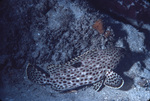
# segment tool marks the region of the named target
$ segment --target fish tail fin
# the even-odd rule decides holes
[[[26,69],[26,73],[29,80],[38,84],[50,84],[51,83],[49,77],[50,79],[50,75],[42,69],[38,67],[34,67],[33,65],[29,64],[28,64]]]

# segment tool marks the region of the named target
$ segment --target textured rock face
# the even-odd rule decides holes
[[[52,100],[53,101],[62,101],[60,100],[69,101],[108,101],[113,100],[118,101],[133,101],[137,100],[141,101],[150,99],[150,63],[149,65],[150,57],[150,33],[150,25],[148,22],[149,14],[148,10],[149,2],[136,0],[131,2],[128,0],[91,0],[92,2],[87,2],[80,0],[11,0],[1,0],[0,3],[0,100],[5,101],[21,101],[19,100],[28,101],[40,101],[44,99],[46,101]],[[26,67],[29,62],[42,68],[42,69],[46,69],[47,66],[53,64],[57,65],[59,64],[63,64],[69,60],[84,53],[89,50],[96,48],[100,49],[105,48],[111,44],[125,48],[127,52],[126,56],[119,66],[120,69],[114,70],[116,72],[124,79],[124,83],[126,90],[113,90],[109,88],[105,87],[99,92],[95,92],[92,88],[88,88],[85,90],[79,90],[78,92],[69,94],[59,94],[52,90],[49,86],[45,85],[44,86],[34,85],[26,79],[25,71]],[[94,22],[98,20],[98,23],[100,23],[100,18],[103,23],[103,28],[101,28],[101,25],[93,27]],[[96,6],[91,7],[94,1],[101,10],[98,9],[94,10]],[[134,21],[128,20],[129,18],[134,19]],[[111,31],[112,37],[109,37]],[[134,11],[140,11],[137,13]],[[138,24],[134,24],[135,21]],[[107,31],[106,29],[112,29]],[[143,23],[139,22],[143,21]],[[97,29],[98,31],[94,30]]]
[[[91,4],[92,2],[94,7],[95,6],[100,10],[115,16],[118,15],[116,16],[120,16],[126,19],[127,18],[133,19],[140,22],[140,21],[146,23],[150,23],[149,16],[150,18],[150,2],[147,1],[149,0],[91,0]]]

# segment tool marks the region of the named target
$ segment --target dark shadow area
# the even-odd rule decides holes
[[[145,63],[142,63],[141,61],[145,60],[146,56],[145,57],[145,53],[138,53],[130,51],[129,45],[125,39],[128,36],[126,31],[124,30],[120,30],[122,29],[122,25],[118,23],[118,24],[109,23],[112,21],[108,21],[107,23],[106,21],[106,25],[112,26],[111,27],[113,30],[115,35],[114,38],[114,42],[112,43],[116,43],[118,39],[124,39],[122,40],[125,48],[125,52],[124,56],[121,60],[117,67],[114,71],[118,73],[116,74],[119,74],[124,80],[124,86],[120,89],[123,90],[127,90],[131,89],[131,88],[134,83],[133,79],[124,75],[124,72],[129,71],[132,66],[132,65],[138,61],[139,61],[141,62],[143,68],[145,67],[144,64]],[[147,40],[144,41],[148,42]],[[143,29],[142,31],[144,31]]]
[[[99,11],[107,15],[112,16],[110,17],[125,24],[127,24],[131,25],[141,32],[143,32],[145,36],[145,38],[144,42],[147,49],[150,50],[150,41],[149,43],[150,37],[150,31],[149,31],[146,29],[142,28],[142,24],[138,25],[134,25],[132,21],[129,21],[126,17],[121,15],[120,13],[120,15],[110,11],[109,7],[108,7],[111,3],[106,6],[103,6],[108,3],[109,0],[107,1],[108,0],[104,1],[106,0],[101,1],[95,0],[86,0],[84,1],[88,1],[90,8],[92,8],[96,11]],[[116,26],[112,27],[114,30],[115,32],[115,27]],[[117,33],[119,33],[119,29],[120,30],[118,27]],[[139,22],[138,19],[137,22]],[[112,21],[107,21],[110,22]],[[147,21],[146,23],[148,23]]]
[[[133,84],[134,84],[134,83],[133,79],[130,78],[124,75],[121,75],[121,77],[122,77],[124,81],[124,85],[120,88],[120,90],[127,91],[131,89]]]
[[[118,73],[124,80],[125,81],[124,86],[120,89],[123,90],[127,90],[131,89],[132,85],[134,84],[133,79],[130,78],[124,75],[123,72],[130,70],[130,69],[134,63],[138,62],[136,61],[141,61],[145,60],[145,54],[141,53],[139,53],[131,52],[128,48],[128,46],[124,57],[120,62],[116,69],[114,71]]]
[[[109,2],[106,0],[107,1],[102,0],[104,1],[92,0],[85,0],[88,1],[89,4],[91,8],[96,9],[94,10],[99,11],[110,16],[114,19],[122,22],[126,24],[131,24],[131,22],[127,20],[127,19],[122,16],[110,11],[108,7],[110,5],[105,6],[103,6]],[[111,4],[111,3],[110,2],[110,4]]]
[[[109,27],[110,25],[113,31],[115,36],[114,37],[115,40],[114,41],[115,44],[118,40],[118,39],[122,39],[126,37],[127,37],[127,32],[125,30],[121,30],[122,28],[122,26],[119,22],[118,24],[114,23],[116,24],[110,23],[108,25]],[[111,21],[110,20],[110,22],[111,22]]]
[[[147,50],[150,50],[150,31],[146,30],[148,29],[141,28],[137,28],[139,31],[144,33],[145,37],[144,43],[146,47]],[[135,26],[135,28],[136,28],[136,27]]]

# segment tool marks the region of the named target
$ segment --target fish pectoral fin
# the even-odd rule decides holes
[[[103,80],[101,80],[93,84],[93,88],[94,90],[99,91],[103,83]]]
[[[34,67],[33,65],[29,64],[28,63],[26,70],[26,74],[29,80],[31,80],[33,82],[40,84],[49,84],[50,81],[47,79],[51,76],[49,74],[42,69],[38,67]]]
[[[105,78],[106,76],[104,83],[104,85],[114,88],[118,88],[118,89],[122,87],[124,83],[124,81],[121,76],[114,72],[110,70],[108,71],[106,71]]]

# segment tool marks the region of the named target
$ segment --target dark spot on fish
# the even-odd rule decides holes
[[[85,82],[86,85],[88,82]]]
[[[70,77],[70,75],[67,75],[67,77]]]
[[[90,78],[90,80],[93,80],[93,78]]]
[[[74,74],[74,76],[77,76],[77,74]]]
[[[81,77],[84,77],[86,75],[81,75]]]
[[[71,78],[74,79],[76,79],[76,77]]]
[[[76,80],[76,82],[79,82],[79,80]]]
[[[85,68],[88,68],[88,65],[86,65]]]
[[[66,83],[66,81],[63,81],[63,83]]]
[[[95,78],[94,81],[97,81],[98,79],[99,78]]]
[[[89,73],[86,73],[86,75],[89,75]]]
[[[95,61],[91,61],[94,63],[95,63]]]
[[[59,73],[55,74],[59,76],[61,74]]]
[[[79,71],[76,72],[79,73]]]
[[[90,58],[93,60],[94,58],[95,57]]]
[[[92,67],[89,68],[92,69]]]
[[[69,78],[65,79],[68,80],[72,80]]]
[[[47,80],[47,82],[50,82],[50,80]]]
[[[98,73],[99,72],[96,72],[96,76]]]
[[[85,69],[82,71],[85,72]]]
[[[87,64],[86,60],[84,63]]]

